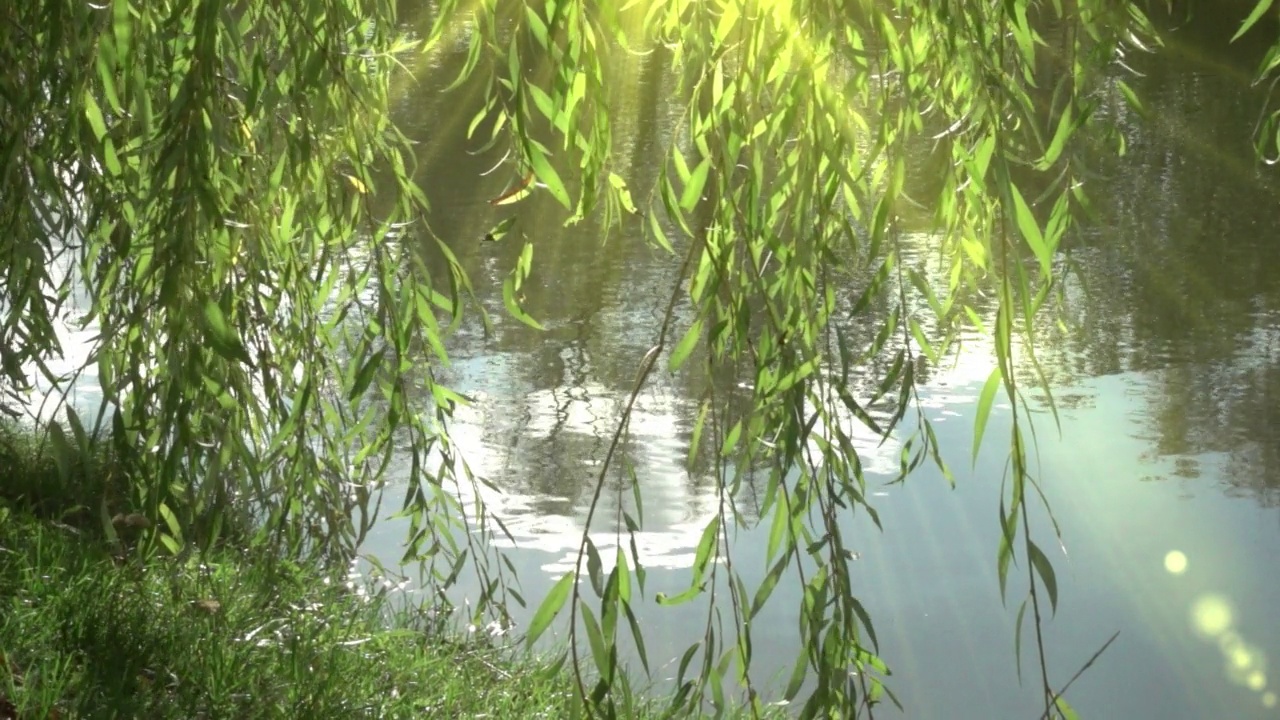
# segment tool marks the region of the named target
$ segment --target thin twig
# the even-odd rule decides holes
[[[1058,699],[1064,696],[1066,692],[1075,681],[1086,671],[1090,668],[1093,664],[1112,643],[1119,635],[1121,631],[1116,631],[1089,659],[1071,678],[1063,687],[1060,691],[1051,694],[1049,706],[1055,705]],[[1049,711],[1048,710],[1041,716],[1041,720],[1047,720],[1049,717]]]
[[[636,401],[655,365],[665,348],[666,338],[674,319],[675,309],[681,294],[681,289],[692,261],[702,244],[696,241],[690,244],[666,307],[656,343],[646,354],[642,360],[631,391],[598,474],[584,523],[573,571],[574,577],[570,600],[569,650],[573,663],[573,672],[579,698],[588,717],[595,717],[595,711],[589,699],[581,672],[576,630],[580,589],[579,577],[590,534],[590,529],[613,458],[628,424]]]

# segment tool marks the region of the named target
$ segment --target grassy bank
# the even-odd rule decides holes
[[[0,568],[0,720],[58,718],[458,718],[569,718],[573,687],[567,671],[552,672],[539,660],[502,651],[490,642],[444,627],[418,610],[392,611],[388,596],[361,597],[346,588],[342,578],[324,578],[318,570],[277,561],[226,545],[205,558],[180,560],[164,554],[122,553],[103,536],[97,514],[84,512],[96,492],[109,491],[91,463],[60,472],[29,435],[6,428],[0,438]],[[657,703],[625,712],[627,718],[660,718]]]
[[[116,718],[563,717],[566,709],[567,677],[546,675],[536,664],[515,664],[487,644],[457,642],[402,615],[389,618],[380,602],[362,600],[299,569],[224,556],[200,563],[165,560],[119,563],[92,541],[70,529],[0,511],[0,718]]]

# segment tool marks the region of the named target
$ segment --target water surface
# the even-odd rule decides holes
[[[1060,523],[1065,547],[1053,555],[1060,586],[1059,610],[1044,623],[1052,683],[1060,687],[1117,630],[1119,638],[1073,686],[1069,699],[1089,718],[1280,718],[1280,621],[1280,511],[1280,219],[1275,171],[1255,164],[1248,140],[1261,98],[1247,83],[1260,49],[1255,42],[1222,52],[1231,24],[1201,21],[1168,31],[1169,48],[1157,57],[1129,59],[1146,77],[1129,79],[1151,111],[1147,121],[1110,104],[1129,144],[1125,158],[1096,158],[1099,175],[1090,189],[1101,215],[1069,250],[1077,269],[1067,289],[1069,334],[1048,334],[1043,352],[1061,414],[1061,435],[1046,412],[1035,417],[1039,441],[1035,468]],[[642,357],[654,341],[677,261],[645,243],[634,226],[605,236],[591,223],[566,229],[550,203],[522,205],[519,228],[535,246],[535,271],[525,290],[525,306],[547,329],[534,331],[503,315],[499,286],[519,250],[519,241],[484,242],[484,231],[514,210],[488,205],[512,179],[489,171],[502,152],[470,154],[460,132],[479,105],[474,92],[439,93],[457,54],[445,52],[419,69],[419,82],[402,85],[398,111],[404,129],[421,141],[422,183],[434,207],[433,228],[455,248],[496,320],[491,335],[470,322],[450,342],[454,363],[444,380],[479,401],[460,411],[452,432],[472,466],[505,492],[488,498],[516,539],[506,550],[532,605],[573,562],[594,481]],[[972,336],[958,359],[929,371],[919,391],[958,481],[954,490],[931,465],[893,487],[901,436],[881,445],[870,432],[858,438],[883,533],[860,516],[848,522],[858,553],[855,588],[874,618],[893,689],[912,718],[1033,718],[1040,710],[1030,629],[1024,634],[1021,687],[1013,655],[1015,607],[1025,587],[1025,568],[1014,570],[1009,607],[1002,604],[996,577],[997,515],[1011,412],[1006,405],[993,412],[984,452],[968,461],[976,397],[994,361],[987,345]],[[702,377],[662,372],[642,392],[621,457],[636,470],[645,501],[645,531],[637,538],[650,574],[648,594],[683,590],[699,533],[716,510],[715,478],[685,465]],[[638,187],[653,176],[674,116],[669,98],[675,85],[657,52],[629,68],[617,113],[620,143],[615,155]],[[785,676],[796,649],[795,587],[780,586],[754,626],[756,682]],[[705,604],[638,608],[657,681],[673,675],[672,662],[703,629]],[[630,507],[630,488],[615,482],[607,487],[593,537],[607,559],[618,539],[617,507]],[[764,576],[764,531],[738,531],[733,549],[735,565],[749,585]],[[402,525],[377,527],[365,550],[392,560],[399,558]],[[1041,541],[1051,537],[1043,514],[1032,514]]]

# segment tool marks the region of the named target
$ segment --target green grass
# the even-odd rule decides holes
[[[571,718],[573,683],[567,670],[552,671],[544,661],[498,648],[482,633],[467,635],[387,594],[361,597],[346,587],[345,578],[326,578],[320,571],[223,544],[202,559],[123,551],[105,538],[97,515],[82,511],[106,485],[92,477],[95,466],[86,464],[70,474],[53,466],[29,437],[6,428],[0,438],[0,606],[0,720],[59,718],[207,718]],[[658,698],[622,710],[622,718],[661,718]]]
[[[87,452],[74,452],[60,463],[54,459],[53,440],[43,428],[38,431],[28,426],[5,420],[0,422],[0,472],[4,473],[0,486],[0,497],[26,512],[38,517],[71,524],[82,529],[93,529],[101,525],[98,508],[104,501],[111,513],[127,510],[126,498],[129,494],[124,474],[113,458],[107,442],[92,443]]]
[[[165,560],[118,563],[88,540],[65,528],[9,514],[0,523],[0,649],[3,653],[0,692],[17,718],[125,718],[563,717],[569,686],[565,676],[546,677],[537,663],[516,664],[487,643],[463,643],[401,613],[389,622],[384,602],[362,600],[335,583],[325,584],[298,568],[226,557],[202,563]]]

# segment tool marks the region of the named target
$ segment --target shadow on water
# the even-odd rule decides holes
[[[1280,678],[1267,664],[1280,658],[1280,577],[1274,571],[1280,536],[1280,332],[1280,186],[1275,169],[1254,163],[1249,139],[1262,98],[1248,83],[1262,46],[1250,39],[1224,54],[1229,24],[1171,19],[1165,52],[1129,60],[1145,76],[1129,80],[1151,112],[1145,121],[1116,104],[1106,106],[1128,142],[1124,158],[1094,157],[1099,176],[1091,190],[1101,219],[1073,241],[1065,317],[1070,333],[1047,333],[1043,351],[1062,414],[1061,440],[1047,414],[1038,415],[1038,473],[1062,526],[1067,552],[1056,556],[1061,588],[1058,615],[1045,626],[1054,681],[1061,685],[1117,629],[1121,637],[1073,687],[1072,702],[1087,718],[1276,718]],[[514,180],[497,169],[503,149],[472,154],[462,134],[482,101],[471,87],[441,94],[461,59],[456,48],[425,59],[397,101],[401,127],[420,142],[421,182],[433,206],[432,229],[458,253],[495,323],[488,333],[473,315],[451,339],[452,366],[443,379],[478,402],[460,411],[451,433],[474,469],[504,491],[486,498],[511,530],[517,546],[506,548],[531,604],[571,565],[591,488],[641,358],[654,339],[677,261],[643,242],[633,224],[608,234],[590,221],[566,229],[558,206],[537,197],[509,209],[488,203]],[[961,357],[931,371],[919,392],[958,479],[955,491],[928,466],[902,486],[880,486],[896,472],[900,439],[859,438],[885,532],[851,520],[848,530],[861,552],[855,589],[870,610],[908,718],[1035,718],[1039,699],[1032,675],[1019,687],[1013,653],[1015,608],[1002,606],[996,579],[997,510],[1010,414],[998,407],[987,431],[987,450],[968,463],[975,400],[992,363],[990,348],[974,337]],[[702,379],[694,371],[659,375],[641,396],[622,455],[643,489],[646,524],[638,540],[650,574],[648,593],[681,591],[697,540],[716,503],[714,477],[685,463]],[[615,157],[635,188],[652,181],[675,119],[668,61],[658,51],[617,69]],[[707,607],[697,602],[673,611],[648,603],[638,609],[656,681],[671,678],[671,663],[701,631]],[[781,587],[755,624],[756,682],[785,674],[796,647],[795,588]],[[524,307],[547,328],[534,331],[503,314],[500,286],[526,239],[534,245],[535,272],[524,290]],[[604,558],[611,558],[631,489],[620,472],[607,489],[594,535]],[[758,530],[737,531],[734,563],[750,586],[764,577],[764,539]],[[389,521],[377,527],[365,550],[392,562],[399,558],[402,526]],[[519,213],[519,236],[487,243],[484,232],[510,213]],[[1047,534],[1047,518],[1031,517]]]

